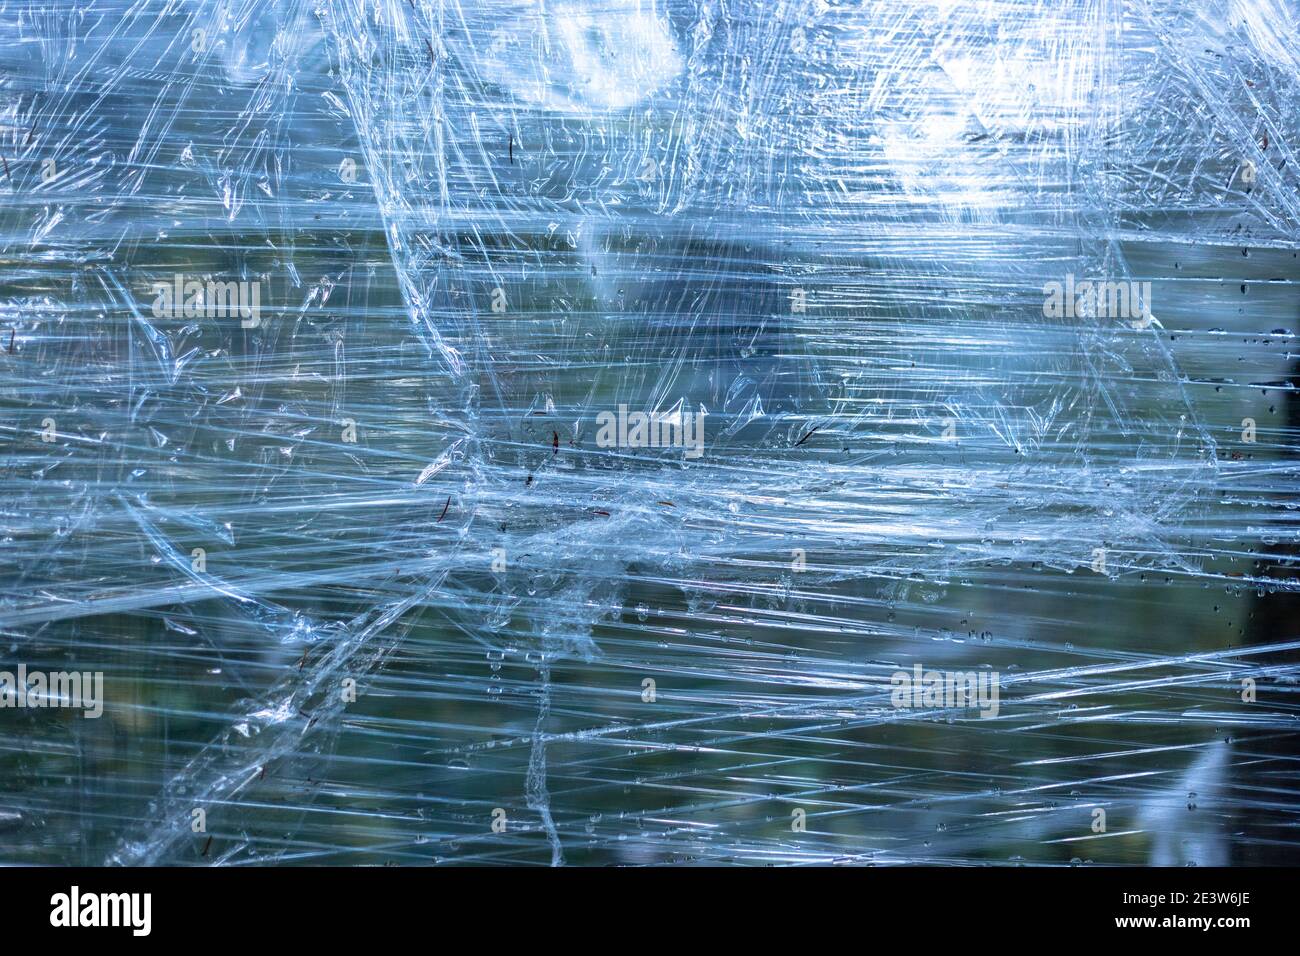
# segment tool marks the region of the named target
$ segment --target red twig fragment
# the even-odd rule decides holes
[[[592,512],[593,514],[607,517],[610,517],[610,513],[606,511],[602,510],[593,509]]]

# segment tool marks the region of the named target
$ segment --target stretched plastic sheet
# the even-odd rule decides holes
[[[0,439],[4,444],[0,563],[0,862],[89,864],[1294,863],[1297,671],[1296,322],[1300,41],[1296,6],[1279,0],[1001,2],[774,0],[223,0],[145,4],[29,0],[0,6]]]

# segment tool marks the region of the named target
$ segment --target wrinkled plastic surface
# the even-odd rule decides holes
[[[0,289],[4,472],[0,607],[6,666],[104,672],[104,717],[52,710],[0,711],[0,861],[32,863],[1259,863],[1294,862],[1296,841],[1296,320],[1300,42],[1296,6],[1276,0],[1187,3],[756,0],[365,0],[134,4],[6,2],[0,15]],[[1000,711],[893,705],[890,675],[916,667],[998,674]],[[180,276],[258,284],[260,320],[157,313],[153,289]],[[616,409],[704,417],[702,453],[601,443],[598,418]],[[1048,313],[1044,288],[1064,279],[1151,283],[1150,317]]]

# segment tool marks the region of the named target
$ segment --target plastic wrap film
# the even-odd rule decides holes
[[[1300,11],[1285,0],[872,0],[167,0],[5,0],[0,5],[0,438],[4,453],[0,531],[0,862],[35,864],[1257,864],[1295,862],[1297,841],[1297,297]]]

